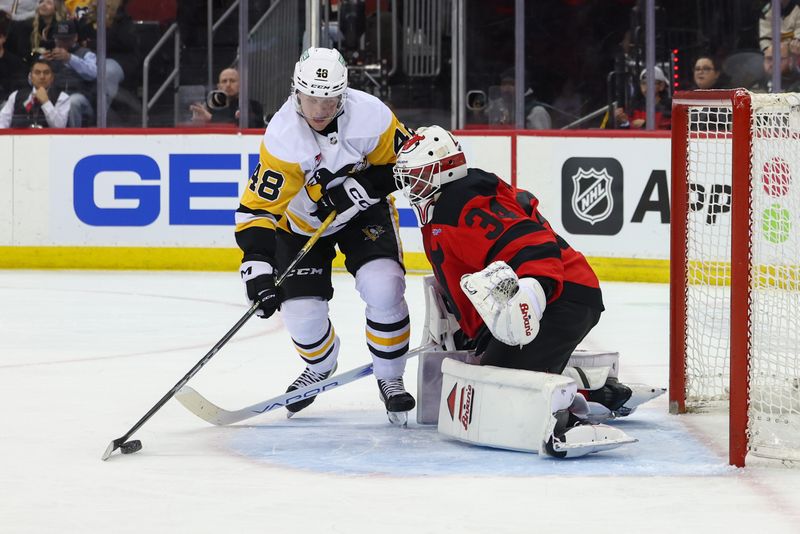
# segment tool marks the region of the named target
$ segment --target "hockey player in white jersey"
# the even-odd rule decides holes
[[[384,103],[369,94],[348,88],[347,66],[336,49],[310,48],[303,53],[294,69],[292,93],[270,122],[261,143],[259,162],[244,191],[236,216],[236,241],[244,253],[240,272],[250,303],[260,302],[259,316],[267,318],[280,308],[282,319],[306,368],[286,391],[291,391],[327,378],[335,371],[340,342],[329,316],[328,302],[333,296],[331,269],[336,244],[344,255],[346,268],[355,278],[356,288],[366,307],[366,343],[371,353],[380,395],[392,422],[404,423],[416,400],[404,388],[403,380],[410,330],[397,212],[387,195],[396,189],[392,174],[397,152],[410,134]],[[274,281],[333,209],[337,217],[316,244],[277,289]],[[310,405],[314,397],[287,404],[289,416]]]

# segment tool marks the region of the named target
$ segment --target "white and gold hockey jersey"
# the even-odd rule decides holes
[[[246,252],[256,252],[250,244],[261,242],[256,248],[271,256],[273,252],[274,232],[276,228],[303,235],[312,235],[322,222],[312,214],[323,192],[320,176],[330,186],[338,185],[348,176],[373,165],[392,165],[396,160],[396,153],[410,136],[408,131],[385,104],[372,95],[353,89],[348,89],[343,111],[338,117],[336,131],[323,136],[311,129],[301,115],[296,112],[292,96],[287,100],[269,123],[261,143],[259,162],[248,181],[236,213],[236,229],[237,241]],[[323,235],[329,235],[339,229],[334,222]]]

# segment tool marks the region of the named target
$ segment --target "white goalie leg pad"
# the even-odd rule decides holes
[[[579,389],[592,391],[602,388],[605,384],[612,370],[612,367],[605,367],[587,368],[566,366],[562,374],[571,378],[577,383]],[[611,410],[605,406],[597,402],[587,402],[587,413],[585,419],[592,423],[601,423],[606,421],[615,417]],[[571,357],[570,362],[574,361]]]
[[[417,383],[416,408],[416,420],[418,424],[437,424],[439,413],[442,389],[442,362],[446,357],[469,364],[478,364],[480,360],[472,351],[446,351],[439,349],[423,352],[419,356]]]
[[[602,367],[610,367],[608,377],[618,378],[619,374],[619,352],[601,351],[581,349],[576,349],[571,355],[569,360],[567,366],[572,367],[576,367],[584,369]]]
[[[602,388],[605,384],[611,370],[611,367],[584,368],[567,366],[562,373],[562,374],[571,378],[577,383],[579,389],[590,390],[596,390]]]
[[[577,381],[580,389],[594,390],[604,386],[606,378],[619,378],[619,352],[596,351],[577,349],[571,355],[563,374],[571,377]],[[665,393],[667,388],[652,386],[645,384],[633,384],[622,382],[632,390],[632,395],[619,410],[613,412],[601,404],[594,402],[589,402],[589,412],[587,419],[592,422],[601,422],[618,417],[628,416],[634,412],[637,407]]]
[[[539,322],[546,307],[546,297],[543,289],[538,281],[532,278],[519,279],[514,271],[505,262],[497,261],[480,271],[462,276],[460,283],[462,290],[472,303],[494,337],[508,345],[521,347],[531,342],[539,332]]]
[[[423,277],[423,289],[425,296],[425,318],[422,339],[420,345],[424,345],[431,342],[441,346],[448,351],[456,351],[453,335],[460,328],[454,315],[447,310],[441,288],[433,275]]]
[[[576,383],[567,377],[553,374],[485,366],[469,365],[453,359],[445,358],[442,363],[442,389],[438,420],[438,432],[465,442],[505,449],[539,453],[544,453],[547,442],[551,440],[556,424],[555,412],[568,409],[572,405],[577,389]]]

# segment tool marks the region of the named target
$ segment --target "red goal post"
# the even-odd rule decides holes
[[[744,466],[747,453],[790,461],[800,461],[800,181],[800,94],[754,94],[738,89],[676,92],[673,99],[672,128],[672,184],[670,322],[670,409],[672,413],[727,407],[729,411],[729,455],[731,465]]]

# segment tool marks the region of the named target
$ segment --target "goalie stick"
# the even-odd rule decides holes
[[[241,409],[229,411],[214,404],[195,390],[188,386],[184,386],[175,394],[175,398],[192,413],[204,420],[214,425],[223,426],[239,422],[276,409],[305,398],[313,397],[372,374],[374,369],[371,362],[341,374],[335,375],[316,383],[277,396]],[[437,345],[432,342],[408,352],[406,356],[414,356]]]

